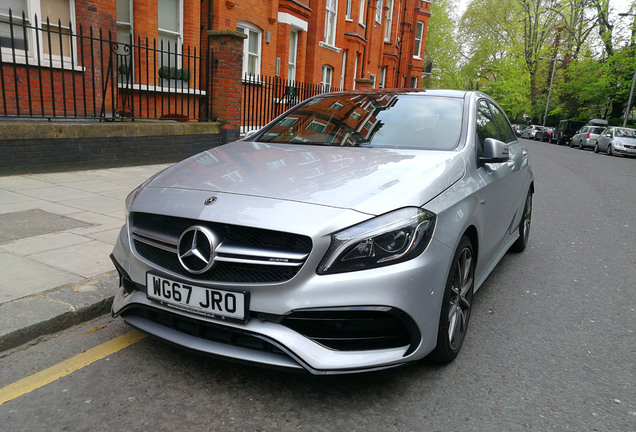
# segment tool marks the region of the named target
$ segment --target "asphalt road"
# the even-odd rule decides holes
[[[562,146],[526,141],[537,181],[529,248],[523,254],[506,256],[476,295],[469,332],[461,354],[452,365],[440,368],[424,363],[378,373],[348,376],[318,377],[263,370],[200,357],[146,338],[81,368],[69,370],[70,374],[0,405],[0,428],[4,431],[104,431],[109,430],[148,431],[486,431],[636,431],[635,373],[636,223],[636,159],[610,157]],[[131,331],[124,323],[106,316],[25,347],[0,354],[0,398],[10,384]]]

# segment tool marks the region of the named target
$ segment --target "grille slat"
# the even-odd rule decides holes
[[[177,242],[182,233],[190,227],[196,225],[206,227],[220,237],[220,245],[217,251],[219,258],[207,272],[196,275],[196,279],[213,282],[252,283],[273,283],[287,281],[296,275],[304,263],[311,250],[312,244],[310,237],[289,233],[225,224],[144,213],[132,213],[131,220],[134,246],[137,253],[145,259],[168,271],[187,277],[194,276],[182,267],[177,255]]]

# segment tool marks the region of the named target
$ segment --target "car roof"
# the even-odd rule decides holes
[[[320,97],[344,95],[358,95],[362,94],[375,95],[410,95],[433,96],[443,97],[464,98],[470,95],[476,95],[487,98],[492,100],[492,98],[484,93],[477,91],[456,90],[450,89],[367,89],[363,90],[358,90],[326,93],[315,96]]]

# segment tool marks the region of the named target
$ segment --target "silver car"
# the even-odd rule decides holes
[[[474,294],[507,251],[523,251],[528,243],[534,186],[527,150],[518,140],[499,105],[479,91],[386,91],[323,94],[306,100],[247,139],[213,148],[166,169],[137,188],[126,200],[127,217],[111,256],[120,276],[120,286],[113,302],[113,312],[135,328],[188,349],[236,361],[321,374],[351,373],[389,368],[427,358],[436,363],[448,363],[458,355],[467,331]]]
[[[609,127],[602,132],[597,140],[594,150],[597,154],[600,151],[606,152],[609,155],[621,155],[636,156],[636,129],[617,127]]]
[[[605,129],[605,127],[599,126],[593,126],[589,125],[583,127],[575,134],[570,142],[570,147],[577,147],[582,150],[587,147],[594,148],[598,139],[600,135]]]

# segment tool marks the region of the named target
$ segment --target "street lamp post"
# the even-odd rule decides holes
[[[636,72],[635,70],[633,77],[630,93],[624,117],[623,127],[626,127],[627,121],[631,108],[631,103],[634,91],[634,89],[636,82]],[[636,14],[626,13],[619,13],[618,15],[622,17],[631,16],[632,16],[636,17]]]
[[[544,114],[542,127],[543,126],[545,127],[549,106],[551,95],[551,91],[552,87],[556,61],[559,59],[555,58],[537,57],[540,59],[545,60],[550,60],[552,63],[552,68],[548,94],[545,111]]]

